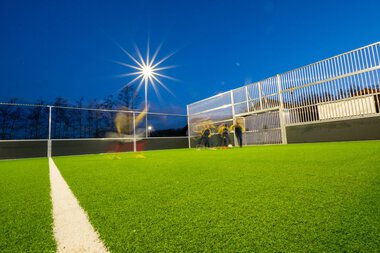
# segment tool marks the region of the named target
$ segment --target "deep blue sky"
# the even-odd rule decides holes
[[[175,68],[164,72],[180,80],[176,82],[168,80],[164,82],[175,94],[175,98],[160,88],[164,101],[160,103],[150,88],[149,96],[154,111],[185,112],[185,105],[212,95],[256,81],[380,40],[380,1],[275,1],[239,1],[235,0],[171,1],[65,1],[45,0],[33,1],[3,0],[0,4],[0,100],[4,101],[12,97],[17,97],[26,102],[31,102],[40,97],[50,101],[59,95],[74,101],[83,95],[88,100],[96,98],[100,99],[114,93],[131,79],[114,77],[131,70],[111,62],[115,60],[131,63],[127,56],[116,46],[115,41],[133,54],[133,42],[144,50],[149,36],[153,50],[163,41],[160,58],[176,50],[178,52],[163,65],[179,65]]]

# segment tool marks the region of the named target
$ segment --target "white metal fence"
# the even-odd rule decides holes
[[[160,149],[180,147],[187,147],[187,115],[178,114],[156,113],[150,112],[143,114],[139,111],[131,111],[111,109],[93,108],[83,108],[62,106],[40,105],[21,104],[11,103],[0,103],[0,145],[0,152],[7,153],[11,152],[6,144],[32,142],[47,142],[47,155],[51,157],[54,144],[60,145],[62,150],[67,143],[73,143],[70,148],[77,148],[75,143],[85,146],[89,144],[83,144],[83,141],[95,146],[101,143],[97,141],[102,141],[104,146],[112,143],[112,141],[122,141],[127,144],[123,151],[135,151],[151,149]],[[104,149],[100,151],[100,148],[93,147],[92,150],[98,150],[100,152],[108,152]],[[120,120],[119,128],[123,128],[118,132],[117,116]],[[15,146],[15,151],[19,152],[23,148]],[[142,115],[138,123],[139,115]],[[144,141],[144,147],[141,146]]]
[[[380,95],[380,42],[345,53],[260,81],[188,105],[188,110],[190,134],[189,139],[197,135],[193,129],[203,121],[211,120],[215,123],[224,122],[232,122],[238,117],[256,114],[263,114],[269,112],[278,111],[278,119],[282,143],[287,143],[286,136],[286,126],[297,125],[354,118],[375,116],[379,115]],[[267,128],[267,134],[271,131],[276,134],[269,138],[274,141],[278,135],[275,128]],[[260,131],[257,127],[248,125],[247,137],[249,132]],[[265,125],[268,117],[255,117]],[[261,141],[250,141],[246,136],[247,144],[258,143]]]

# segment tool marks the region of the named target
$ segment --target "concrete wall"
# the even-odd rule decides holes
[[[322,142],[337,141],[347,141],[370,140],[380,139],[380,116],[373,117],[338,121],[326,122],[286,127],[288,143]]]
[[[0,159],[13,159],[26,158],[43,157],[47,157],[47,141],[20,141],[14,140],[16,141],[6,141],[0,142]]]
[[[113,152],[133,152],[133,141],[122,142],[113,140],[72,140],[68,141],[52,141],[52,156],[78,155],[87,154],[95,154]],[[137,151],[158,150],[168,149],[187,148],[188,146],[188,137],[174,138],[167,138],[163,137],[159,138],[144,139],[137,141],[136,145]]]
[[[340,121],[324,122],[294,126],[286,127],[288,143],[322,142],[337,141],[380,140],[380,116],[373,117],[347,120]],[[125,152],[129,152],[133,151],[133,142],[120,143],[115,141],[107,140],[85,140],[57,141],[52,141],[52,156],[95,154],[120,151]],[[16,141],[6,141],[0,142],[0,159],[11,159],[41,157],[47,157],[47,141]],[[137,151],[148,150],[155,150],[184,148],[188,148],[188,137],[174,138],[144,139],[137,142]],[[210,139],[211,146],[216,146],[220,145],[219,137],[216,135]],[[196,147],[199,138],[192,138],[192,147]],[[234,137],[230,134],[230,140],[233,145]]]
[[[96,154],[112,152],[133,152],[133,141],[124,142],[120,142],[113,140],[87,140],[52,140],[52,156],[80,155],[89,154]],[[16,141],[6,141],[0,142],[0,159],[15,159],[41,157],[47,157],[47,141]],[[174,138],[164,138],[156,138],[139,140],[136,144],[137,151],[188,148],[188,137]]]

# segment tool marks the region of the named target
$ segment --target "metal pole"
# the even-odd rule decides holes
[[[136,152],[136,127],[135,116],[135,112],[133,112],[133,151]]]
[[[188,137],[188,147],[191,148],[191,138],[190,134],[191,135],[190,120],[189,109],[189,105],[187,105],[187,119],[188,131],[187,129]]]
[[[262,98],[261,82],[258,82],[257,87],[258,85],[259,97],[260,109],[261,111],[263,109]]]
[[[235,113],[234,106],[234,102],[233,91],[231,90],[230,92],[231,106],[232,113],[233,125],[237,124],[236,123]],[[237,146],[237,139],[235,134],[233,135],[234,137],[234,145]]]
[[[277,82],[278,88],[279,102],[280,106],[279,107],[279,114],[281,130],[282,144],[287,144],[286,128],[285,124],[285,120],[283,102],[282,92],[280,76],[281,75],[277,74]]]
[[[249,109],[249,97],[248,90],[248,86],[245,86],[246,98],[246,100],[247,112],[251,111]]]
[[[48,138],[47,155],[50,158],[52,154],[52,148],[51,135],[51,131],[52,115],[52,108],[53,107],[49,106],[49,121]]]
[[[146,111],[145,122],[146,134],[146,138],[148,138],[148,85],[146,81],[145,84],[145,107]]]

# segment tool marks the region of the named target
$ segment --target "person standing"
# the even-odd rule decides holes
[[[234,130],[236,138],[237,138],[239,146],[242,148],[242,136],[245,131],[245,129],[243,125],[239,122],[238,121],[233,125],[231,127],[231,131],[233,131]]]
[[[229,129],[227,124],[222,124],[218,129],[218,133],[220,134],[221,140],[221,144],[226,147],[228,146],[229,142]]]
[[[147,112],[147,108],[143,108],[145,109],[135,117],[135,125],[133,125],[133,120],[134,114],[126,107],[121,107],[117,112],[114,119],[114,123],[116,130],[116,134],[111,132],[112,133],[107,133],[107,137],[113,138],[115,139],[114,148],[109,150],[114,153],[113,159],[121,159],[117,154],[123,150],[126,143],[134,143],[134,134],[133,136],[134,129],[142,120],[145,116]]]
[[[206,125],[203,130],[202,132],[201,143],[203,142],[204,146],[204,147],[208,147],[208,148],[210,147],[210,143],[209,138],[210,138],[212,134],[211,131],[211,127],[207,125]]]

